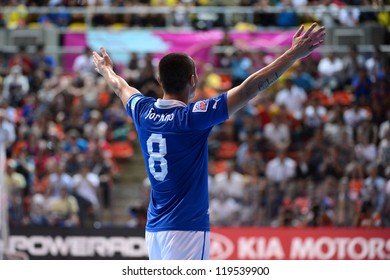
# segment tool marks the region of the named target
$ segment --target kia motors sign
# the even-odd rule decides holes
[[[211,259],[238,259],[242,260],[273,259],[281,260],[292,259],[316,259],[323,260],[342,259],[353,260],[390,259],[390,229],[348,229],[328,228],[306,229],[295,229],[277,228],[273,229],[265,228],[213,228],[211,236]]]

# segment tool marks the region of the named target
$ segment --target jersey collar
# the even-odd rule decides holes
[[[187,106],[184,102],[177,100],[164,100],[159,98],[155,103],[156,107],[160,108],[161,109],[167,109],[179,106],[185,107]]]

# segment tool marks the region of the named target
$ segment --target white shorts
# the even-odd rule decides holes
[[[146,231],[146,242],[150,260],[208,260],[210,249],[210,231],[168,231],[150,232]]]

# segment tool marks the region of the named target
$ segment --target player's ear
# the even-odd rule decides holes
[[[162,86],[159,75],[157,78],[157,80],[159,85]]]
[[[197,82],[197,77],[195,75],[191,75],[190,83],[192,87],[195,87]]]

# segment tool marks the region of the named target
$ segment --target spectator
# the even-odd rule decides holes
[[[357,75],[353,76],[352,79],[352,85],[353,89],[352,90],[355,97],[355,100],[362,103],[367,103],[371,98],[371,94],[373,86],[373,83],[365,68],[361,66],[358,70],[358,71]]]
[[[368,74],[368,75],[373,81],[377,81],[382,75],[383,77],[385,61],[385,57],[378,46],[375,46],[372,55],[365,62],[365,66],[367,70]]]
[[[33,73],[32,72],[33,63],[29,55],[27,54],[25,46],[20,46],[18,49],[17,53],[12,56],[11,57],[8,62],[9,69],[10,68],[17,65],[21,66],[22,74],[28,76]]]
[[[248,56],[247,53],[241,50],[237,50],[233,55],[231,61],[231,65],[232,85],[233,87],[238,85],[249,76],[251,67],[252,66],[252,62]]]
[[[4,98],[8,101],[11,106],[16,107],[20,106],[24,97],[28,94],[30,86],[29,85],[28,78],[22,74],[22,68],[18,65],[14,65],[10,70],[10,74],[5,77],[3,86],[3,90],[2,94]]]
[[[70,152],[75,149],[79,152],[83,153],[87,152],[88,148],[88,144],[87,140],[81,137],[79,132],[75,129],[71,129],[67,134],[67,137],[64,142],[64,151],[66,152]]]
[[[349,27],[357,27],[359,24],[360,12],[359,8],[355,7],[343,7],[339,9],[339,13],[338,20],[341,25]]]
[[[264,134],[266,138],[268,141],[269,147],[274,150],[281,149],[286,149],[290,144],[290,129],[288,125],[280,122],[282,121],[280,120],[281,116],[276,111],[272,118],[272,122],[265,125],[264,130]]]
[[[375,144],[371,141],[370,140],[369,135],[365,134],[360,134],[362,135],[358,135],[358,141],[356,145],[355,146],[355,153],[357,160],[363,163],[363,164],[367,164],[373,162],[377,159],[377,148]]]
[[[95,67],[93,62],[92,51],[89,47],[85,47],[87,48],[84,48],[83,53],[75,58],[74,62],[72,67],[73,71],[83,77],[87,75],[95,75]]]
[[[7,162],[6,169],[4,175],[4,185],[6,190],[8,194],[8,210],[9,220],[11,225],[19,225],[22,223],[23,215],[23,193],[25,186],[26,188],[26,183],[25,179],[22,174],[15,171],[17,164],[14,160],[10,160]]]
[[[323,161],[319,167],[319,172],[323,178],[327,178],[331,177],[336,178],[341,178],[343,174],[343,166],[339,163],[341,163],[340,156],[336,147],[332,146],[325,151],[325,152]]]
[[[59,163],[61,164],[56,165],[53,173],[49,174],[48,180],[50,191],[50,196],[53,197],[60,197],[60,190],[64,188],[65,188],[69,191],[71,191],[73,187],[73,181],[71,176],[65,172],[65,166],[63,163]]]
[[[92,215],[93,221],[99,220],[100,203],[99,192],[99,185],[100,183],[98,175],[92,173],[89,167],[84,163],[81,167],[79,172],[73,176],[73,193],[79,205],[81,212],[80,221],[81,225],[85,225],[88,221],[89,216]]]
[[[15,128],[13,123],[9,122],[6,115],[6,111],[4,109],[0,108],[0,145],[4,145],[6,147],[10,146],[16,139]]]
[[[85,137],[88,136],[93,139],[105,140],[108,128],[107,123],[104,122],[101,118],[101,114],[100,112],[96,110],[92,110],[90,113],[90,120],[85,124],[83,134]]]
[[[320,59],[318,66],[318,72],[320,80],[320,87],[324,89],[324,90],[328,95],[332,92],[340,87],[340,82],[341,75],[343,68],[343,63],[341,59],[333,52],[329,52],[328,54]]]
[[[386,166],[390,166],[390,129],[387,129],[385,135],[385,136],[380,142],[378,148],[378,161],[380,165],[384,167]]]
[[[304,62],[300,62],[302,63],[297,64],[295,68],[293,68],[293,71],[290,78],[294,83],[297,87],[302,88],[306,93],[310,93],[312,90],[316,88],[316,82],[313,76],[309,73],[305,67]]]
[[[50,202],[48,207],[49,217],[49,223],[54,226],[63,227],[75,227],[79,225],[79,217],[78,213],[79,211],[79,207],[76,198],[69,194],[69,189],[66,187],[61,187],[59,190],[59,196],[54,197]]]
[[[378,167],[375,163],[371,163],[366,167],[367,175],[369,175],[365,178],[364,183],[364,185],[362,191],[362,197],[364,201],[366,201],[372,199],[372,195],[374,194],[374,195],[378,194],[379,195],[384,193],[384,191],[385,179],[381,176],[378,173]]]
[[[215,194],[218,193],[226,193],[227,197],[232,198],[238,201],[242,199],[244,192],[244,176],[240,173],[234,170],[234,164],[231,162],[226,162],[224,171],[220,173],[215,176],[215,186],[214,190]]]
[[[32,195],[30,208],[29,215],[30,224],[34,226],[48,226],[49,224],[47,207],[48,207],[49,202],[47,199],[47,195],[45,198],[45,195],[40,193],[34,193],[36,194]]]
[[[308,136],[312,136],[313,133],[315,129],[323,125],[327,120],[327,109],[323,106],[319,102],[318,98],[311,98],[308,102],[307,106],[303,109],[303,123],[305,127],[306,131],[305,132]]]
[[[295,178],[296,174],[296,161],[288,157],[285,150],[280,149],[278,152],[276,157],[272,159],[267,163],[266,170],[266,176],[269,181],[273,183],[280,184],[288,182],[291,179]]]
[[[99,181],[99,192],[101,193],[102,207],[112,210],[112,199],[113,177],[113,170],[112,165],[107,156],[103,155],[105,154],[99,150],[96,150],[92,155],[91,164],[90,162],[91,168],[91,172],[98,175]]]
[[[266,162],[264,158],[263,154],[259,149],[257,143],[258,143],[252,135],[250,135],[247,140],[240,145],[238,149],[236,158],[237,166],[239,167],[239,171],[243,173],[243,174],[247,174],[251,173],[251,170],[256,169],[257,174],[261,175],[265,173],[265,166]]]
[[[289,77],[285,82],[285,87],[278,92],[276,96],[276,103],[280,105],[284,105],[287,109],[289,113],[293,115],[296,120],[301,120],[303,116],[303,112],[304,103],[306,102],[307,98],[306,92],[301,88],[294,84],[293,80]]]
[[[363,56],[359,53],[357,48],[354,44],[349,47],[349,50],[346,55],[342,58],[343,62],[343,70],[342,72],[344,77],[343,81],[346,85],[350,85],[352,82],[352,78],[358,73],[360,68],[365,66],[364,65],[365,61]]]
[[[38,70],[38,69],[43,71],[47,79],[51,78],[53,74],[53,72],[56,66],[55,62],[53,57],[46,54],[45,52],[45,48],[42,44],[37,46],[36,55],[32,60],[32,67],[34,71]]]
[[[276,23],[278,27],[289,27],[296,26],[298,22],[298,16],[293,7],[292,2],[291,0],[283,0],[277,5],[281,8],[281,12],[279,12],[276,16]]]
[[[238,226],[239,221],[240,211],[241,207],[233,198],[228,196],[225,192],[219,192],[215,198],[211,199],[209,208],[210,210],[210,223],[215,226],[221,226],[234,225],[236,222]]]
[[[365,120],[369,119],[370,118],[370,114],[366,109],[361,106],[360,106],[358,102],[353,102],[350,108],[344,111],[343,116],[346,125],[351,126],[349,127],[355,128],[359,125]]]

